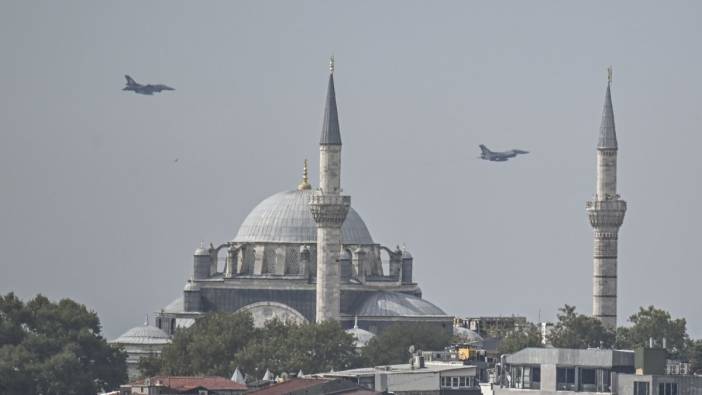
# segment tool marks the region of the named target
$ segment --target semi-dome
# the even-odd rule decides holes
[[[123,334],[116,339],[113,340],[109,343],[124,344],[166,344],[171,342],[170,337],[167,333],[160,329],[153,326],[144,325],[142,326],[134,327]]]
[[[316,243],[317,228],[308,204],[314,191],[306,189],[278,193],[263,200],[248,215],[240,227],[233,241],[243,243],[263,243],[267,242],[280,243]],[[372,238],[364,222],[354,209],[350,208],[345,221],[342,226],[342,244],[359,244],[364,245],[373,244]]]
[[[431,303],[425,300],[412,295],[396,292],[379,291],[368,296],[356,313],[360,317],[364,317],[381,316],[385,317],[390,316],[446,316],[445,312]]]

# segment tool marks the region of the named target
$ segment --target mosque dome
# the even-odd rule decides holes
[[[116,339],[111,341],[110,343],[123,344],[153,344],[151,345],[167,344],[171,342],[170,336],[162,330],[156,327],[147,325],[134,327],[123,334]]]
[[[263,200],[248,215],[240,227],[233,241],[241,243],[316,243],[317,228],[308,204],[314,191],[310,189],[302,189],[277,193]],[[350,208],[345,221],[342,226],[342,244],[373,245],[373,240],[364,222],[354,209]]]
[[[360,317],[383,316],[383,317],[392,316],[404,317],[411,316],[446,316],[445,312],[430,302],[412,295],[396,292],[379,291],[372,294],[364,301],[356,313]]]
[[[354,344],[356,348],[365,347],[371,339],[376,336],[372,332],[359,328],[356,321],[353,328],[344,331],[354,337]]]

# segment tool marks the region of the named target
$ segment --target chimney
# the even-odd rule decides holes
[[[412,364],[415,368],[422,369],[420,368],[425,368],[425,360],[423,356],[419,355],[415,355],[414,357],[413,364]]]

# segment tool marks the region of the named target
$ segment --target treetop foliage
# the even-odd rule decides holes
[[[407,363],[410,357],[409,348],[412,344],[418,350],[442,350],[452,342],[452,334],[442,330],[434,326],[423,324],[416,324],[412,325],[404,324],[397,324],[388,328],[378,336],[372,338],[362,352],[362,362],[369,366],[373,366],[394,364]]]
[[[607,328],[596,318],[576,313],[574,306],[566,305],[558,310],[561,312],[557,315],[558,321],[551,330],[547,338],[554,347],[563,348],[567,348],[582,349],[590,347],[598,347],[609,348],[613,346],[615,342],[616,336],[615,332]]]
[[[121,350],[111,347],[100,334],[100,323],[96,313],[87,310],[85,306],[68,299],[52,302],[40,294],[25,304],[13,293],[0,297],[0,394],[86,394],[116,388],[126,380],[126,356]]]
[[[345,332],[337,322],[295,324],[285,323],[275,320],[269,322],[262,328],[254,328],[252,316],[248,313],[211,313],[199,319],[189,328],[177,331],[171,344],[164,348],[160,358],[151,358],[142,360],[140,367],[144,375],[152,375],[158,373],[177,375],[218,375],[228,377],[238,367],[253,377],[260,378],[267,369],[280,373],[284,372],[295,373],[300,370],[307,372],[316,372],[351,368],[357,359],[353,337]]]

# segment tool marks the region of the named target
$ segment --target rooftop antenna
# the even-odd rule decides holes
[[[610,65],[607,70],[608,72],[608,84],[611,85],[612,81],[613,69],[611,65]]]
[[[333,74],[335,70],[335,59],[333,53],[330,57],[329,64],[329,69],[331,74]]]

